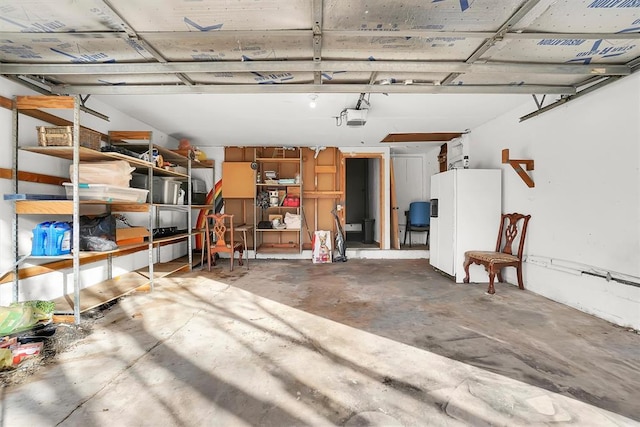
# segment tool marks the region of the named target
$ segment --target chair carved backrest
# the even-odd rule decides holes
[[[528,223],[532,215],[524,215],[516,213],[512,213],[510,214],[501,214],[501,220],[500,229],[496,246],[496,252],[500,252],[517,256],[520,260],[522,258]],[[520,233],[520,235],[517,253],[513,255],[513,243]],[[524,220],[520,229],[517,227],[520,220]]]
[[[212,231],[216,239],[215,244],[216,247],[226,247],[230,244],[233,244],[234,229],[233,222],[233,215],[227,214],[215,214],[207,216],[213,220]],[[230,232],[230,243],[228,243],[226,239],[226,234],[228,228]],[[227,228],[227,222],[229,225]]]
[[[215,254],[222,252],[230,254],[230,270],[233,270],[234,253],[238,251],[239,255],[238,261],[239,265],[243,264],[242,259],[244,248],[243,243],[234,241],[234,228],[233,219],[234,215],[230,214],[211,214],[206,216],[206,238],[208,267],[210,272],[212,258],[215,265]],[[216,242],[211,242],[214,237]]]

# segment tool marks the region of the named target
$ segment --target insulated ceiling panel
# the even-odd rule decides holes
[[[273,35],[263,32],[256,34],[245,33],[239,34],[225,34],[225,32],[217,32],[211,35],[199,36],[172,36],[168,33],[156,34],[149,34],[145,39],[156,49],[162,52],[164,58],[171,61],[232,61],[309,59],[313,57],[312,36],[311,32],[296,37],[280,35]]]
[[[612,64],[629,62],[640,55],[640,43],[636,40],[616,40],[575,38],[577,39],[544,38],[529,40],[512,40],[498,43],[483,55],[482,59],[505,62],[568,63],[588,64],[593,63],[607,63]]]
[[[40,33],[63,32],[110,31],[117,31],[122,29],[122,23],[101,0],[59,0],[55,1],[39,0],[28,0],[12,1],[2,0],[0,4],[0,32],[17,32]]]
[[[485,40],[481,38],[460,37],[450,36],[419,37],[413,36],[399,37],[382,37],[367,33],[366,37],[361,35],[347,36],[334,35],[330,33],[323,39],[323,59],[330,59],[391,60],[454,60],[465,61]]]
[[[192,73],[187,76],[197,84],[218,84],[222,85],[245,84],[258,84],[262,85],[273,84],[287,84],[308,83],[313,82],[314,77],[313,73],[304,73],[276,72],[266,73],[255,72],[251,73],[214,73],[196,74]]]
[[[324,30],[394,31],[405,30],[470,31],[495,31],[524,3],[520,0],[442,0],[430,1],[416,0],[365,2],[359,2],[333,0],[324,2]]]
[[[65,34],[49,33],[27,34],[20,33],[7,38],[5,34],[0,33],[0,61],[8,63],[39,63],[60,64],[69,63],[73,64],[126,62],[145,61],[152,59],[151,55],[139,44],[131,40],[118,37],[111,35],[104,37],[96,35]]]
[[[542,0],[537,5],[526,17],[515,24],[513,30],[517,32],[586,33],[637,33],[640,28],[638,9],[640,5],[637,0]]]
[[[253,31],[264,30],[307,29],[311,28],[311,2],[307,0],[267,0],[263,1],[247,0],[222,1],[216,0],[185,0],[153,1],[111,0],[110,4],[121,14],[127,17],[127,21],[137,32],[171,31],[175,32],[194,31],[199,32],[239,30],[249,30]]]

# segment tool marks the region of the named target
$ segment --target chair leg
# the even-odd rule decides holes
[[[516,267],[517,271],[518,284],[519,288],[519,289],[523,290],[525,289],[524,287],[522,273],[522,266],[520,262]]]
[[[405,231],[404,236],[403,245],[406,245],[407,236],[408,228],[408,224],[406,224],[405,227]]]
[[[463,283],[469,283],[470,278],[469,275],[469,266],[471,262],[470,258],[467,256],[465,256],[465,260],[463,266],[464,266],[465,274],[465,278],[463,279]]]
[[[205,239],[207,247],[206,249],[207,253],[207,260],[208,270],[210,273],[211,269],[211,259],[212,255],[211,250],[211,245],[209,233],[207,233],[206,239]]]
[[[238,251],[239,253],[238,265],[241,266],[243,265],[243,257],[244,247],[240,247]]]
[[[496,273],[496,274],[498,281],[499,282],[504,283],[504,281],[502,277],[501,270],[502,272],[502,269],[498,269]]]
[[[489,286],[487,292],[487,293],[492,294],[496,293],[495,292],[494,284],[495,274],[494,270],[491,268],[489,272]]]

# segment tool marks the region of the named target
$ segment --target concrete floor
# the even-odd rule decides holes
[[[303,425],[389,426],[440,425],[590,425],[605,426],[640,425],[640,335],[509,285],[497,283],[495,296],[485,295],[486,285],[459,285],[433,271],[426,260],[350,260],[346,263],[313,265],[309,260],[251,261],[250,270],[236,267],[232,273],[223,259],[211,273],[199,270],[161,280],[153,293],[126,296],[94,324],[94,333],[24,384],[3,390],[1,425],[155,425],[294,426]]]

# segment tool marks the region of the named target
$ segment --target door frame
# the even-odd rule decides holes
[[[385,190],[385,157],[384,153],[348,153],[340,151],[341,156],[340,160],[341,164],[340,177],[340,185],[345,193],[344,195],[345,205],[346,205],[346,160],[349,159],[359,158],[370,159],[379,159],[379,197],[380,203],[378,215],[380,220],[378,225],[379,233],[379,249],[382,249],[384,244],[385,238],[384,232],[386,223],[386,217],[384,207],[386,203]],[[341,215],[340,219],[344,229],[345,223],[347,206],[343,206],[345,211]]]

